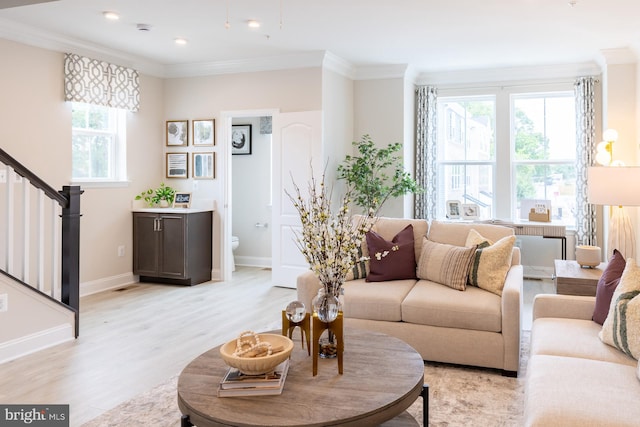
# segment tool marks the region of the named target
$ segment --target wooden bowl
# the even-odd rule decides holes
[[[235,339],[226,343],[220,347],[220,353],[222,358],[226,364],[239,370],[243,373],[249,375],[257,375],[269,372],[289,357],[293,348],[293,341],[287,337],[279,334],[258,334],[260,342],[268,342],[274,347],[282,346],[285,350],[268,356],[258,357],[240,357],[233,354],[236,350],[237,340]]]

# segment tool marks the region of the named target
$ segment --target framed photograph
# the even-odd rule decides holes
[[[449,200],[447,201],[446,202],[446,217],[449,219],[459,219],[461,216],[461,205],[460,201],[456,200]]]
[[[215,145],[215,119],[206,119],[204,120],[192,120],[192,146],[211,146]]]
[[[166,153],[166,178],[188,178],[188,153]]]
[[[192,155],[192,177],[195,179],[215,179],[215,152],[193,152]]]
[[[166,122],[166,146],[188,146],[188,120],[173,120]]]
[[[191,203],[191,193],[176,192],[174,196],[173,208],[189,208]]]
[[[471,220],[472,219],[478,219],[479,215],[479,206],[476,204],[462,204],[462,218],[465,219]]]
[[[248,124],[249,125],[232,125],[232,155],[250,155],[251,153],[252,125]]]

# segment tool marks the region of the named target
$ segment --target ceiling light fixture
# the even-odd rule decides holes
[[[120,16],[116,12],[108,11],[104,11],[103,14],[104,18],[112,21],[119,20]]]
[[[184,38],[181,38],[179,37],[174,39],[175,43],[179,45],[185,45],[189,42]]]
[[[247,23],[249,28],[259,28],[261,23],[256,20],[248,20]]]
[[[147,32],[151,31],[151,25],[147,24],[139,23],[140,24],[136,24],[136,28],[140,31],[143,32]]]

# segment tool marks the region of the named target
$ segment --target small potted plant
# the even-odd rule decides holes
[[[150,207],[154,207],[159,205],[161,207],[168,207],[172,205],[174,198],[176,190],[171,187],[161,183],[159,187],[155,189],[151,188],[143,192],[136,196],[135,200],[144,200]]]

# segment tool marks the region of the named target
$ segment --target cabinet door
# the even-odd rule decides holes
[[[154,214],[138,213],[134,213],[133,230],[134,235],[133,242],[133,273],[143,276],[157,276],[159,269],[159,233],[156,231],[158,215]]]
[[[174,278],[186,278],[186,227],[187,219],[185,215],[162,215],[160,220],[161,222],[161,237],[162,241],[160,247],[160,270],[159,274],[163,277]]]

